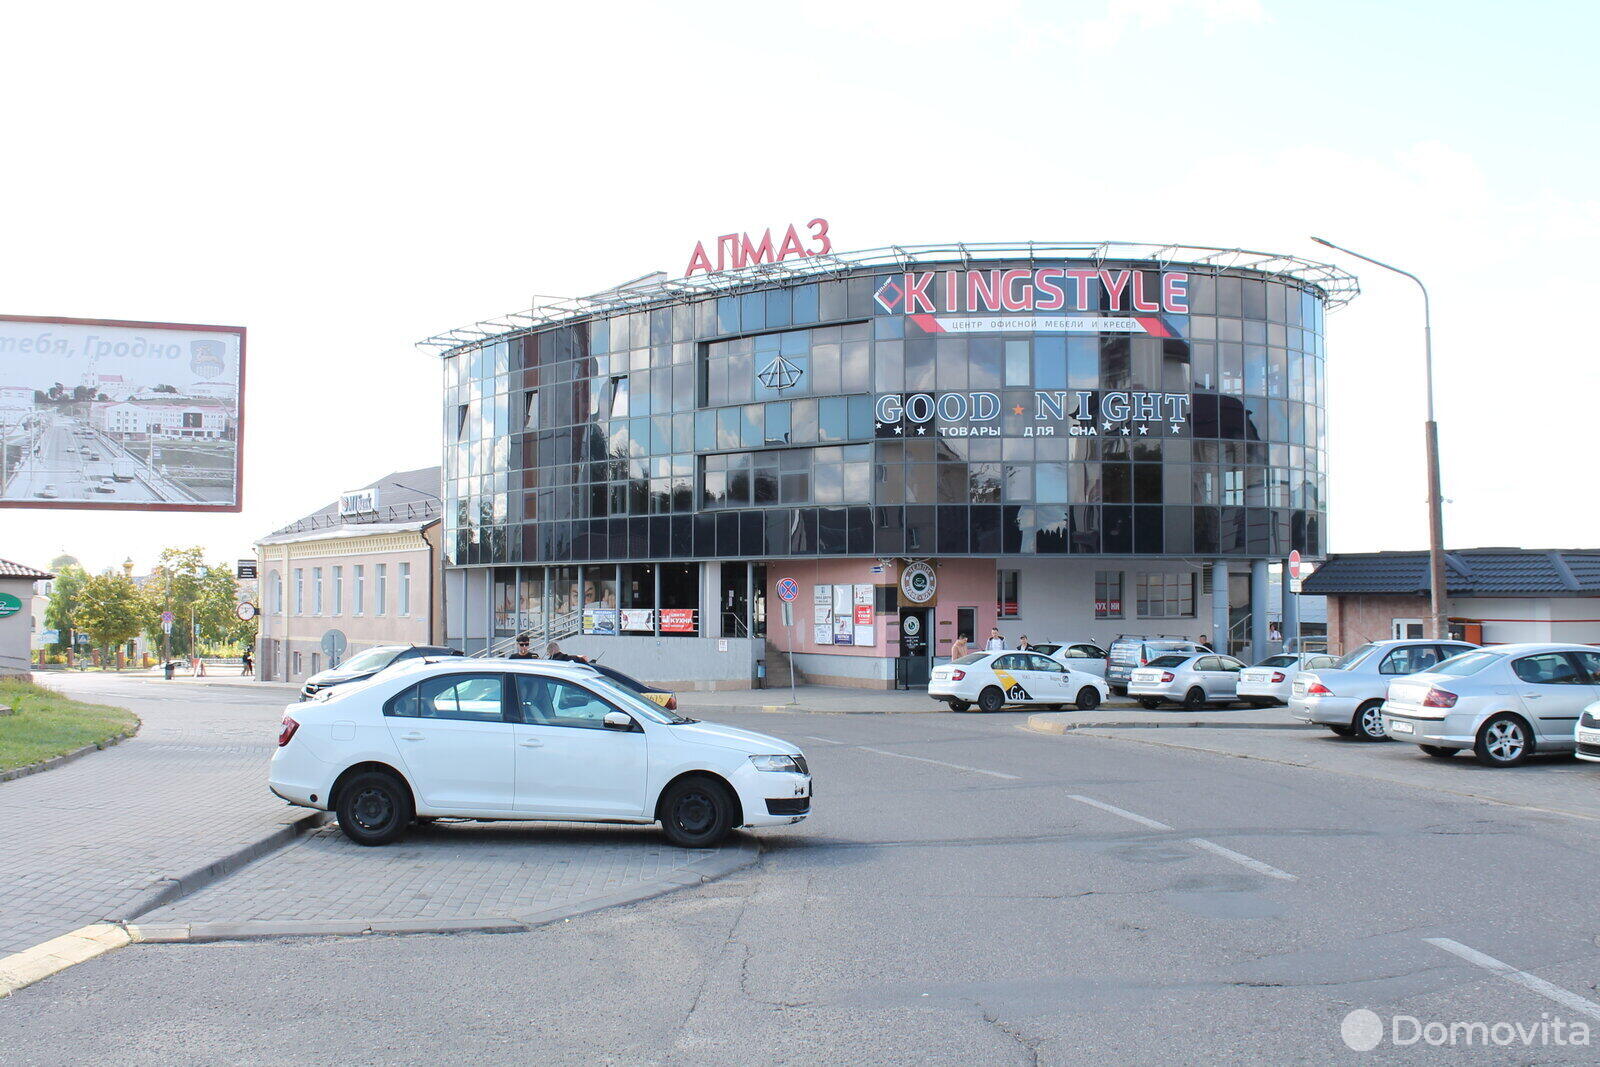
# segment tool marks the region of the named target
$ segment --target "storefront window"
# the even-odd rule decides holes
[[[1095,578],[1095,619],[1119,619],[1123,617],[1122,597],[1123,589],[1123,574],[1119,572],[1097,571]]]
[[[1141,574],[1137,578],[1137,612],[1139,618],[1192,618],[1195,614],[1195,574]]]
[[[1019,603],[1019,571],[1015,570],[1002,569],[997,571],[997,617],[1002,618],[1020,618]]]

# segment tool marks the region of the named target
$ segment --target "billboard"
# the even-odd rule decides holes
[[[241,327],[0,315],[0,507],[82,508],[157,511],[240,511],[242,504],[242,462],[245,329]]]

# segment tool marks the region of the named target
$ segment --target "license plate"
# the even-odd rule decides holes
[[[1412,734],[1416,731],[1414,725],[1410,723],[1396,720],[1391,722],[1389,728],[1389,732],[1393,734]]]

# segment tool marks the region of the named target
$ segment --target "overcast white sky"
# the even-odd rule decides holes
[[[1240,246],[1326,258],[1313,232],[1417,271],[1432,288],[1449,545],[1595,546],[1600,503],[1587,472],[1594,449],[1595,344],[1582,258],[1598,237],[1591,43],[1600,27],[1593,5],[1219,0],[737,3],[605,4],[373,3],[14,5],[7,12],[1,83],[0,312],[244,325],[249,328],[245,509],[241,515],[142,515],[0,510],[0,556],[41,566],[63,549],[97,569],[131,556],[144,571],[164,544],[202,543],[218,559],[248,556],[253,538],[385,473],[439,462],[439,371],[417,339],[527,305],[531,293],[583,295],[657,269],[680,275],[696,240],[826,215],[838,250],[950,240],[1107,239]],[[1331,548],[1352,551],[1425,545],[1420,302],[1411,283],[1349,261],[1365,293],[1330,319]]]

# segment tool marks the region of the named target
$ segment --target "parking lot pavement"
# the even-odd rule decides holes
[[[350,843],[333,825],[312,833],[200,892],[142,917],[140,929],[180,925],[188,939],[209,936],[250,936],[254,933],[318,932],[318,923],[409,923],[412,929],[448,929],[464,920],[504,920],[514,923],[536,922],[555,909],[574,909],[588,903],[633,900],[679,885],[693,884],[755,862],[757,851],[749,839],[722,850],[685,850],[672,846],[653,828],[614,826],[567,826],[545,823],[481,823],[446,821],[415,829],[398,844],[372,849]]]
[[[1280,729],[1304,731],[1304,726],[1289,719],[1284,709],[1229,708],[1192,711],[1177,707],[1163,707],[1152,710],[1145,709],[1130,700],[1114,704],[1110,702],[1093,711],[1042,712],[1030,714],[1027,720],[1028,728],[1040,733],[1059,734],[1101,727]]]
[[[679,710],[685,713],[732,714],[787,712],[822,714],[951,714],[946,703],[930,698],[924,686],[906,690],[878,690],[815,685],[796,686],[792,702],[788,687],[678,693]],[[1112,696],[1102,707],[1137,709],[1134,700]]]
[[[0,920],[0,955],[12,953],[125,910],[177,879],[273,835],[304,812],[289,808],[265,790],[264,779],[284,701],[281,694],[189,689],[180,697],[156,683],[114,675],[64,674],[41,677],[40,681],[79,699],[131,708],[143,722],[136,737],[56,769],[0,784],[0,884],[4,889]]]
[[[1072,733],[1275,762],[1536,809],[1600,819],[1600,767],[1565,756],[1538,757],[1517,768],[1493,768],[1481,766],[1468,752],[1449,759],[1429,758],[1416,745],[1400,742],[1364,742],[1308,727],[1284,730],[1242,729],[1152,730],[1131,726],[1082,729]]]

